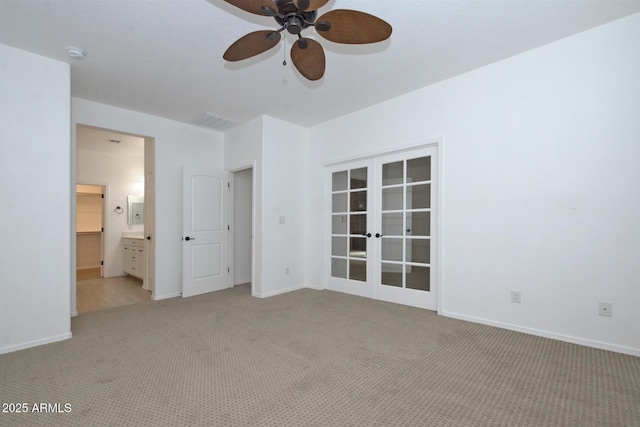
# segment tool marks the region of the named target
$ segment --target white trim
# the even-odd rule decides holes
[[[5,354],[25,349],[56,342],[66,340],[72,338],[72,333],[70,332],[68,333],[62,334],[40,339],[26,342],[19,344],[11,346],[5,347],[0,348],[0,354]]]
[[[227,211],[227,288],[233,288],[234,276],[235,275],[233,265],[234,260],[233,257],[233,232],[235,229],[233,222],[233,215],[232,217],[234,200],[232,188],[234,177],[233,172],[225,171],[227,182],[227,206],[223,206],[222,209]]]
[[[439,141],[436,146],[437,156],[438,177],[437,190],[437,204],[436,208],[437,222],[437,241],[436,248],[437,252],[436,257],[436,284],[438,292],[437,297],[437,313],[442,314],[444,303],[444,296],[445,292],[444,285],[444,243],[444,190],[445,186],[444,173],[445,137],[439,137]]]
[[[445,311],[440,314],[446,317],[499,328],[541,337],[570,343],[598,349],[640,357],[640,349],[612,344],[604,342],[566,335],[543,330],[525,327],[507,323],[499,322],[481,318]]]
[[[235,171],[227,171],[227,179],[228,183],[227,190],[228,194],[227,198],[228,204],[227,208],[228,212],[227,216],[228,220],[227,222],[229,227],[228,229],[227,262],[229,271],[228,272],[227,279],[228,287],[231,288],[235,286],[235,256],[234,258],[235,238],[235,198],[234,194],[235,184]]]
[[[235,173],[250,169],[252,172],[251,195],[251,223],[251,265],[250,270],[251,294],[256,297],[255,286],[255,280],[256,274],[255,270],[256,250],[255,242],[256,230],[256,212],[257,208],[256,203],[256,185],[257,179],[256,168],[257,162],[255,159],[252,163],[241,166],[227,171],[230,177],[229,181],[233,189],[235,177]],[[228,204],[229,216],[229,223],[231,227],[231,232],[228,237],[230,242],[229,247],[229,262],[231,270],[231,275],[230,287],[235,286],[234,268],[230,265],[235,263],[233,255],[233,244],[235,229],[233,222],[234,220],[234,207],[235,199],[233,196],[233,191],[230,191]]]
[[[156,172],[155,137],[144,136],[144,165],[143,169],[144,179],[144,195],[145,199],[144,210],[144,215],[143,234],[145,238],[144,248],[145,264],[145,270],[143,273],[143,289],[150,291],[153,297],[155,290],[156,266],[155,254],[157,246],[155,241],[156,237]]]
[[[308,287],[307,285],[299,285],[295,286],[284,289],[277,290],[262,294],[254,293],[252,291],[252,296],[260,298],[268,298],[270,297],[295,291],[302,289],[304,289]]]
[[[390,155],[407,151],[411,151],[417,149],[431,147],[433,146],[440,147],[445,137],[441,136],[418,140],[405,145],[398,146],[391,150],[387,149],[381,149],[363,154],[350,156],[326,162],[321,165],[324,167],[329,167],[361,160],[367,160],[382,156]]]
[[[152,295],[151,299],[155,301],[173,298],[179,297],[183,296],[181,292],[171,292],[173,293],[169,293],[160,295]]]
[[[251,164],[252,172],[252,218],[251,233],[252,237],[251,242],[251,289],[252,295],[256,288],[256,239],[256,225],[258,220],[257,213],[257,208],[258,210],[256,192],[258,176],[257,175],[257,161],[255,160]],[[260,236],[260,241],[262,241],[262,236]],[[262,216],[259,220],[262,221]],[[262,257],[262,252],[259,253]],[[259,209],[262,209],[261,205]]]
[[[101,274],[103,278],[108,277],[106,273],[108,270],[109,263],[107,260],[107,255],[109,246],[108,220],[109,216],[110,188],[108,183],[104,183],[106,184],[102,184],[103,188],[103,192],[104,200],[103,198],[102,230],[102,241],[101,262],[102,260],[101,269]]]

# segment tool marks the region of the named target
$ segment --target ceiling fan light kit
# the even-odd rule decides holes
[[[393,28],[386,22],[375,16],[359,11],[344,9],[332,10],[317,18],[318,9],[326,4],[329,0],[224,0],[228,3],[248,12],[267,17],[273,17],[280,28],[276,30],[260,30],[245,35],[232,44],[224,53],[223,58],[228,61],[240,61],[262,53],[276,46],[281,39],[281,33],[286,30],[290,34],[298,36],[298,40],[292,44],[291,59],[297,70],[307,79],[314,81],[323,77],[326,63],[323,46],[313,39],[302,37],[302,31],[313,26],[319,35],[332,42],[346,44],[366,44],[380,42],[390,37]]]

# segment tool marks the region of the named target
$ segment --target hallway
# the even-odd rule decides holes
[[[107,278],[95,278],[83,280],[78,275],[77,288],[77,308],[78,314],[115,307],[139,303],[150,300],[152,292],[142,289],[142,281],[134,277],[128,275],[124,276]]]

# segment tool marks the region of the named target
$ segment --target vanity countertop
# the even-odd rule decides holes
[[[144,235],[142,233],[130,232],[123,232],[122,234],[122,238],[137,239],[144,239]]]

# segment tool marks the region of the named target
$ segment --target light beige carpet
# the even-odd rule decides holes
[[[482,426],[640,426],[640,359],[437,316],[432,312],[325,291],[303,290],[266,299],[251,298],[247,286],[197,297],[145,303],[85,314],[73,320],[74,339],[0,356],[0,402],[59,404],[62,413],[0,413],[1,426]]]

